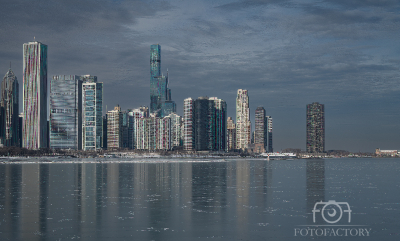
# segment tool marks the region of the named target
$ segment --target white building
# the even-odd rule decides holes
[[[236,148],[238,149],[242,149],[242,150],[246,149],[251,142],[251,129],[250,114],[249,101],[248,92],[249,91],[240,89],[237,91],[236,108]]]

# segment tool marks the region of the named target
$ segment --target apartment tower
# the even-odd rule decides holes
[[[251,142],[251,127],[250,116],[249,99],[248,92],[249,91],[240,89],[237,91],[236,108],[236,148],[238,149],[245,150]]]
[[[306,150],[309,153],[323,153],[325,150],[325,126],[324,109],[324,105],[317,102],[307,105],[307,114],[306,112],[307,120],[307,129],[306,133],[307,137]]]

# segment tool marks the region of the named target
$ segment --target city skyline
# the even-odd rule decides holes
[[[352,151],[372,151],[376,148],[387,149],[398,149],[397,135],[400,131],[396,110],[399,106],[398,89],[400,59],[399,54],[399,44],[395,35],[400,28],[397,20],[399,5],[397,1],[374,2],[356,1],[345,2],[341,1],[320,2],[306,1],[231,1],[186,3],[171,1],[153,4],[142,2],[108,1],[79,3],[75,6],[57,1],[49,2],[45,11],[40,4],[21,2],[1,3],[2,43],[0,62],[0,71],[7,73],[10,60],[17,79],[22,80],[22,44],[35,39],[48,45],[48,76],[76,74],[81,75],[90,73],[97,76],[104,85],[103,113],[118,104],[124,109],[150,105],[148,96],[149,80],[149,45],[157,43],[163,46],[163,66],[168,66],[170,82],[177,108],[177,114],[183,117],[183,100],[189,97],[208,96],[217,96],[227,102],[227,116],[235,117],[235,94],[238,89],[248,89],[250,98],[250,112],[254,130],[254,111],[257,106],[264,106],[266,113],[274,118],[274,149],[278,151],[288,147],[305,149],[305,104],[315,102],[325,103],[326,111],[326,150],[341,149]],[[72,17],[71,13],[86,17],[80,19]],[[22,111],[22,100],[20,95],[20,111]],[[54,12],[58,12],[58,18],[54,19]]]

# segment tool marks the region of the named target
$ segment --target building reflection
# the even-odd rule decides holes
[[[307,160],[306,163],[306,202],[307,224],[322,224],[320,219],[316,219],[316,223],[313,222],[313,218],[312,211],[316,202],[325,201],[325,164],[324,160]]]
[[[134,233],[137,240],[152,240],[165,239],[165,235],[172,231],[179,232],[182,239],[200,238],[229,236],[238,239],[249,240],[253,228],[249,223],[266,223],[270,216],[267,210],[273,206],[272,185],[272,162],[243,160],[237,161],[206,163],[192,162],[150,163],[85,163],[63,164],[59,163],[43,164],[16,164],[0,165],[0,172],[2,179],[0,183],[0,205],[5,206],[0,211],[5,220],[0,227],[3,236],[7,240],[52,240],[57,237],[68,239],[80,238],[94,240],[107,240],[106,237],[128,237]]]
[[[4,208],[0,209],[0,217],[3,217],[3,221],[1,223],[2,228],[9,232],[1,232],[2,239],[7,240],[16,240],[20,239],[20,219],[18,218],[19,206],[19,200],[21,200],[21,165],[0,165],[0,176],[1,180],[0,193],[0,198],[4,198],[0,204]]]

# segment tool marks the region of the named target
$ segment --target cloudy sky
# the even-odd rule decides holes
[[[237,89],[247,89],[249,93],[252,123],[254,128],[254,110],[261,105],[274,120],[274,148],[277,152],[285,148],[306,148],[306,104],[317,102],[325,104],[326,132],[326,150],[336,149],[373,152],[375,148],[388,149],[400,149],[400,73],[400,3],[396,0],[334,0],[330,1],[284,0],[223,0],[219,1],[203,0],[190,1],[122,0],[0,0],[0,73],[6,74],[10,61],[20,84],[20,98],[22,102],[22,44],[36,40],[48,45],[48,70],[49,82],[53,75],[97,75],[99,81],[104,83],[104,113],[118,104],[124,109],[148,106],[150,101],[149,87],[150,76],[149,57],[151,44],[160,44],[162,49],[162,70],[165,74],[169,70],[172,98],[176,101],[178,114],[183,114],[183,100],[188,97],[196,98],[202,96],[223,98],[228,104],[228,116],[235,117],[235,102]]]

